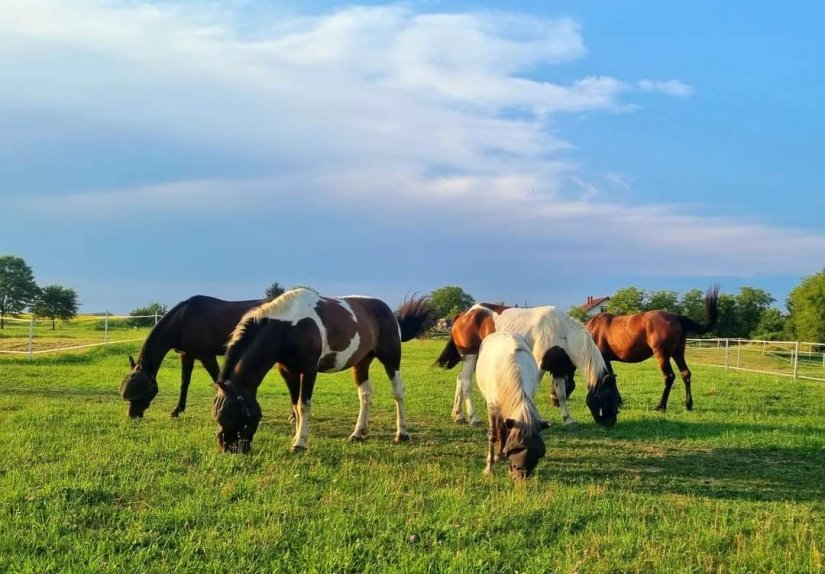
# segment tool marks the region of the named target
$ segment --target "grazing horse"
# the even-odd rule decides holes
[[[181,369],[181,382],[179,400],[171,416],[176,417],[185,410],[187,396],[195,361],[199,360],[215,382],[220,370],[215,356],[224,354],[229,337],[240,319],[246,312],[264,302],[263,300],[227,301],[201,295],[197,295],[179,303],[164,315],[151,331],[141,347],[137,362],[129,355],[131,370],[120,384],[120,393],[123,399],[129,401],[128,415],[133,418],[142,417],[159,390],[156,377],[165,355],[173,349],[180,353]]]
[[[404,384],[400,375],[401,343],[419,335],[433,320],[428,297],[406,299],[395,314],[383,301],[369,297],[353,296],[338,298],[323,297],[309,290],[299,287],[246,313],[233,333],[217,383],[218,391],[213,408],[213,415],[221,427],[216,438],[224,451],[248,452],[261,416],[261,410],[256,398],[257,390],[265,375],[276,364],[289,389],[296,420],[292,451],[307,449],[312,396],[317,373],[334,373],[352,367],[360,401],[359,415],[350,440],[362,440],[367,437],[372,390],[369,378],[369,366],[376,357],[382,364],[392,384],[396,407],[396,442],[409,440],[405,410]]]
[[[707,290],[704,302],[706,321],[704,325],[698,323],[687,317],[662,310],[647,311],[635,314],[618,316],[607,313],[600,313],[589,320],[586,326],[600,350],[610,371],[612,371],[611,361],[635,363],[655,356],[664,375],[664,388],[660,401],[655,410],[665,412],[672,385],[675,380],[675,374],[669,361],[672,357],[676,363],[685,385],[686,395],[686,410],[692,410],[693,404],[691,389],[691,373],[685,360],[685,346],[688,333],[704,334],[713,328],[718,318],[718,296],[719,288],[717,284]]]
[[[479,388],[487,403],[488,419],[488,453],[484,473],[492,474],[495,460],[508,457],[510,475],[515,479],[527,478],[547,451],[539,431],[550,426],[539,417],[533,398],[542,375],[532,354],[531,344],[521,335],[498,332],[489,335],[481,343],[477,361],[476,375]],[[494,455],[495,443],[499,441],[499,453]]]
[[[574,388],[573,375],[577,368],[582,370],[588,385],[587,404],[595,421],[601,425],[610,427],[615,424],[622,401],[616,385],[615,377],[608,369],[598,349],[582,324],[556,308],[551,306],[531,308],[504,308],[499,312],[474,306],[467,313],[477,315],[473,321],[483,327],[478,330],[478,337],[482,338],[493,331],[525,335],[532,348],[534,357],[541,371],[550,371],[553,378],[553,393],[561,409],[563,421],[567,424],[575,422],[568,409],[566,399]],[[467,415],[471,422],[476,420],[471,391],[471,378],[477,358],[473,353],[474,348],[463,343],[471,338],[461,335],[456,338],[452,336],[436,363],[443,368],[451,368],[461,361],[465,361],[459,380],[461,393],[457,390],[453,413],[457,420],[461,420],[461,398],[466,403]]]

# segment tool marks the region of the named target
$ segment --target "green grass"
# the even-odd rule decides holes
[[[557,411],[548,405],[546,381],[540,389],[539,408],[554,424],[545,435],[549,453],[526,484],[513,484],[501,465],[493,478],[484,476],[485,430],[453,424],[449,418],[456,373],[430,369],[443,341],[415,341],[404,345],[404,364],[412,442],[393,446],[394,412],[389,383],[378,366],[373,369],[374,401],[370,440],[362,444],[347,444],[359,403],[349,373],[321,376],[315,392],[309,452],[290,455],[289,401],[283,382],[269,374],[259,394],[265,415],[248,457],[218,453],[210,411],[213,390],[203,369],[196,369],[188,409],[177,421],[167,417],[177,401],[177,356],[168,357],[159,376],[161,391],[143,421],[128,420],[116,387],[128,369],[126,353],[138,351],[139,343],[33,360],[0,358],[0,563],[0,572],[580,572],[822,572],[825,547],[825,390],[822,384],[698,367],[694,369],[694,412],[684,411],[682,384],[675,385],[668,414],[653,413],[662,386],[656,363],[616,365],[626,406],[614,430],[596,427],[584,405],[582,382],[570,401],[578,427],[561,427]]]

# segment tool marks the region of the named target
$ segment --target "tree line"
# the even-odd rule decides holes
[[[9,316],[16,316],[28,309],[35,316],[51,319],[53,330],[57,319],[71,319],[77,315],[79,307],[77,292],[73,289],[56,284],[38,286],[31,268],[22,258],[10,255],[1,255],[0,260],[0,329],[5,328],[5,319]]]

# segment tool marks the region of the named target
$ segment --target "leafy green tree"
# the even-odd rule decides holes
[[[739,328],[736,304],[736,298],[729,294],[721,293],[718,298],[718,304],[719,318],[713,331],[717,337],[724,338],[730,338],[739,337],[740,332]]]
[[[273,282],[265,291],[265,298],[268,300],[272,300],[276,298],[285,292],[285,289],[277,282]]]
[[[645,310],[664,310],[678,314],[682,312],[677,293],[671,290],[658,290],[650,293],[647,297],[644,307]]]
[[[23,259],[15,256],[7,255],[0,257],[0,329],[4,328],[4,320],[7,315],[20,313],[37,298],[39,290],[35,282],[32,270]]]
[[[646,308],[647,297],[646,293],[642,290],[632,286],[617,290],[610,299],[607,306],[607,312],[619,315],[638,313]]]
[[[741,287],[739,293],[736,297],[736,306],[739,334],[738,336],[745,338],[750,338],[755,331],[761,320],[763,313],[767,311],[775,300],[770,294],[763,290],[750,287]]]
[[[77,293],[74,289],[54,284],[45,286],[41,289],[38,297],[31,307],[32,312],[37,316],[51,319],[53,331],[56,327],[56,319],[67,320],[73,318],[77,315],[79,306]]]
[[[572,306],[568,311],[568,315],[584,323],[589,319],[587,312],[583,310],[580,306]]]
[[[167,306],[156,301],[142,307],[133,309],[129,314],[135,318],[129,320],[132,326],[143,327],[153,326],[155,323],[155,317],[161,318],[167,311]]]
[[[780,310],[775,308],[767,308],[761,315],[760,320],[753,332],[751,336],[756,339],[763,340],[780,340],[788,338],[786,330],[787,319],[782,314]]]
[[[680,305],[682,314],[699,323],[703,323],[705,319],[704,302],[705,294],[699,289],[691,289],[683,294]]]
[[[790,315],[789,319],[794,336],[801,340],[816,342],[825,342],[825,268],[817,274],[804,278],[800,284],[791,291],[786,304]]]
[[[467,309],[475,303],[474,298],[460,287],[456,286],[444,286],[432,291],[430,302],[437,318],[450,317]]]

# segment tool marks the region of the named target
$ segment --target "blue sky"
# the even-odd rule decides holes
[[[767,289],[781,302],[802,277],[819,271],[825,262],[825,192],[821,170],[824,41],[817,30],[825,9],[815,2],[768,6],[762,3],[538,2],[427,2],[342,4],[335,2],[214,2],[20,0],[0,5],[0,252],[22,256],[34,269],[38,282],[76,287],[85,312],[123,312],[156,299],[170,305],[197,292],[235,300],[256,297],[272,282],[313,285],[325,294],[369,293],[395,303],[407,293],[458,283],[479,300],[504,300],[515,303],[571,305],[625,286],[682,291],[719,282],[727,293],[746,285]]]

